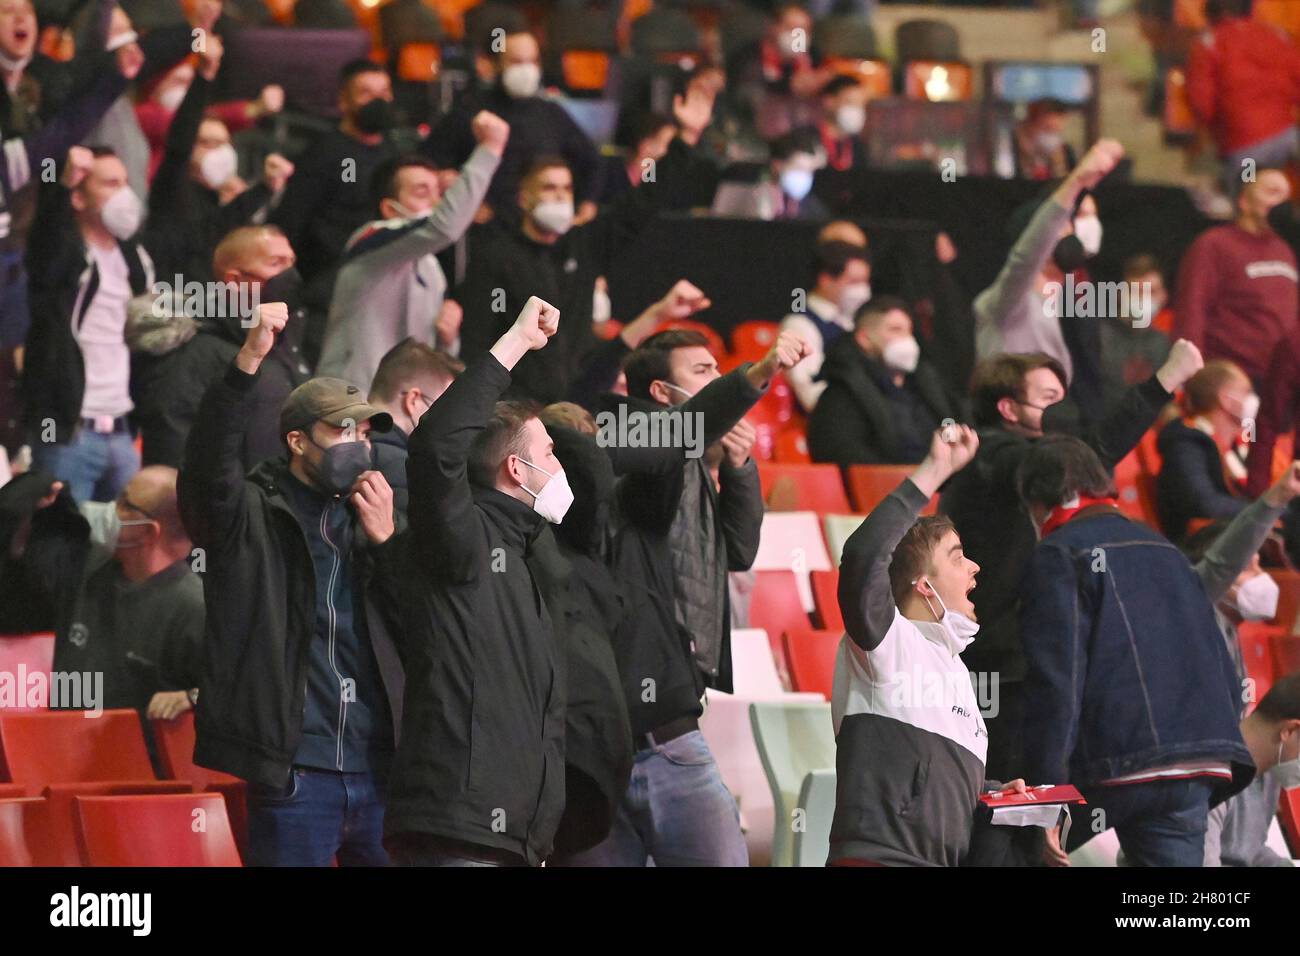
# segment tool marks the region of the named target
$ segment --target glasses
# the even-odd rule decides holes
[[[131,502],[130,499],[124,494],[118,498],[117,503],[120,506],[143,515],[154,521],[158,520],[154,514],[142,507]]]

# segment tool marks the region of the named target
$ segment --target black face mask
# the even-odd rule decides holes
[[[285,302],[291,315],[299,309],[303,282],[302,276],[295,267],[291,267],[260,283],[259,301],[264,303]]]
[[[386,99],[374,99],[362,106],[354,113],[353,118],[355,125],[361,132],[369,134],[377,134],[382,133],[389,129],[392,124],[392,104]]]
[[[1087,255],[1081,242],[1075,235],[1071,234],[1061,238],[1055,246],[1052,254],[1053,262],[1064,273],[1073,272],[1083,267],[1087,259]]]
[[[365,443],[359,441],[341,442],[328,447],[323,447],[308,435],[308,440],[322,450],[322,458],[319,464],[312,469],[314,479],[328,494],[337,496],[348,493],[360,475],[371,468],[371,457],[370,450]]]

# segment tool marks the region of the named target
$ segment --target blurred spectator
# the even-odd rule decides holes
[[[498,50],[496,37],[485,38],[488,52],[494,54],[495,80],[493,86],[470,98],[440,121],[426,141],[427,152],[440,169],[462,167],[478,143],[473,130],[473,118],[483,109],[504,119],[512,131],[488,191],[487,202],[494,212],[515,221],[518,195],[524,175],[539,157],[557,155],[565,160],[573,174],[577,224],[587,221],[596,213],[594,199],[597,191],[598,153],[591,142],[560,104],[539,95],[541,78],[540,45],[529,31],[508,32]]]
[[[1236,446],[1251,435],[1260,401],[1242,370],[1229,361],[1211,360],[1185,384],[1182,402],[1184,417],[1169,422],[1160,432],[1157,446],[1161,456],[1161,469],[1157,481],[1157,511],[1162,529],[1171,540],[1180,541],[1186,533],[1189,521],[1199,518],[1230,518],[1248,504],[1242,494],[1246,472]]]
[[[825,164],[825,156],[815,134],[810,130],[804,129],[780,137],[771,144],[771,157],[753,182],[722,181],[718,186],[712,205],[713,215],[768,220],[791,219],[828,219],[828,213],[823,203],[811,192],[815,173]]]
[[[1294,252],[1270,223],[1269,212],[1290,197],[1290,185],[1282,170],[1260,168],[1254,181],[1243,186],[1236,200],[1238,212],[1235,222],[1207,229],[1195,239],[1182,257],[1176,289],[1174,335],[1187,338],[1200,346],[1208,358],[1223,358],[1237,363],[1261,391],[1265,388],[1265,374],[1276,350],[1285,342],[1295,343],[1300,333],[1297,263]]]
[[[1251,18],[1255,0],[1207,0],[1205,11],[1211,28],[1192,46],[1187,68],[1187,96],[1198,122],[1209,129],[1224,163],[1223,182],[1230,197],[1235,197],[1247,171],[1284,166],[1300,155],[1300,135],[1296,127],[1295,112],[1300,103],[1300,49],[1280,28]]]
[[[903,301],[893,297],[878,297],[856,311],[854,334],[841,336],[828,348],[819,378],[827,384],[809,421],[808,446],[814,461],[832,462],[841,466],[856,464],[912,464],[924,458],[933,433],[946,419],[954,419],[956,408],[936,370],[920,360],[920,346],[913,334],[913,321]]]
[[[821,143],[827,159],[826,168],[840,172],[864,168],[867,164],[866,147],[861,135],[866,126],[866,103],[869,95],[866,87],[850,76],[838,76],[826,83],[821,92],[822,111],[818,127]]]
[[[746,105],[754,119],[759,135],[769,140],[785,135],[796,128],[813,124],[817,121],[818,95],[833,74],[821,67],[820,57],[812,45],[813,19],[801,4],[781,3],[775,6],[764,35],[754,44],[737,52],[729,67],[729,85],[733,98]]]
[[[1065,141],[1063,134],[1068,116],[1068,107],[1062,102],[1052,99],[1040,99],[1029,103],[1025,117],[1014,129],[1016,172],[1018,178],[1037,180],[1054,180],[1068,175],[1077,163],[1073,148]]]
[[[1128,289],[1128,314],[1107,315],[1100,318],[1100,327],[1103,394],[1107,403],[1114,400],[1126,387],[1148,379],[1167,358],[1171,344],[1157,317],[1170,318],[1166,308],[1168,298],[1162,274],[1154,257],[1144,254],[1130,257],[1124,264],[1123,279]]]
[[[1246,462],[1248,473],[1246,487],[1248,494],[1258,494],[1272,480],[1276,443],[1300,421],[1300,350],[1292,346],[1277,349],[1264,380],[1264,387],[1259,414],[1255,423],[1255,433]],[[1293,449],[1300,448],[1293,443]]]
[[[456,354],[460,349],[459,304],[444,302],[447,282],[436,254],[459,240],[470,226],[504,152],[511,129],[498,117],[484,111],[474,119],[474,135],[479,144],[444,195],[437,172],[423,156],[408,156],[381,165],[375,172],[374,201],[381,218],[366,225],[349,239],[332,298],[317,373],[368,384],[382,356],[406,337]]]
[[[825,224],[819,231],[817,235],[818,244],[834,241],[845,242],[865,250],[868,246],[868,240],[865,232],[855,223],[845,220],[835,220]]]
[[[803,308],[786,316],[780,327],[799,336],[809,347],[811,355],[790,372],[788,379],[803,410],[811,413],[826,386],[825,380],[816,380],[828,348],[845,332],[852,332],[857,310],[871,298],[871,269],[865,248],[840,241],[818,243],[814,255],[814,286],[801,296]]]
[[[627,125],[625,151],[618,161],[607,163],[597,198],[603,204],[611,201],[653,177],[656,163],[666,155],[669,145],[677,132],[676,121],[665,113],[643,112]]]
[[[1202,864],[1209,808],[1246,787],[1255,769],[1238,729],[1238,681],[1202,584],[1186,560],[1157,533],[1118,510],[1112,480],[1096,454],[1080,440],[1063,436],[1041,440],[1025,457],[1017,472],[1017,487],[1040,538],[1027,565],[1020,589],[1020,633],[1030,667],[1025,689],[1024,772],[1028,781],[1069,782],[1078,787],[1091,807],[1103,810],[1100,826],[1115,830],[1127,861],[1136,866],[1198,866]],[[1048,830],[1044,856],[1049,865],[1068,865],[1068,853],[1098,834],[1098,825],[1072,827],[1064,847],[1056,829]]]

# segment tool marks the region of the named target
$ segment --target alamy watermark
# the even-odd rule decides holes
[[[0,670],[0,711],[8,709],[41,710],[48,708],[55,709],[83,710],[86,718],[99,717],[103,712],[103,671],[90,672],[28,670],[25,664],[20,663],[16,671]]]
[[[1076,281],[1072,273],[1067,273],[1063,282],[1050,282],[1044,288],[1044,312],[1050,318],[1091,318],[1110,317],[1130,320],[1133,328],[1147,328],[1154,317],[1152,287],[1151,282],[1108,282]]]
[[[629,409],[626,403],[618,406],[618,412],[603,411],[594,416],[598,430],[596,438],[599,447],[648,448],[683,448],[687,458],[700,458],[704,451],[704,415],[700,412],[688,413],[668,410],[652,411]]]

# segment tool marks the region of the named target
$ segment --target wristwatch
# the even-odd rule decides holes
[[[191,707],[196,707],[198,702],[199,694],[199,688],[190,688],[185,692],[190,703]]]

